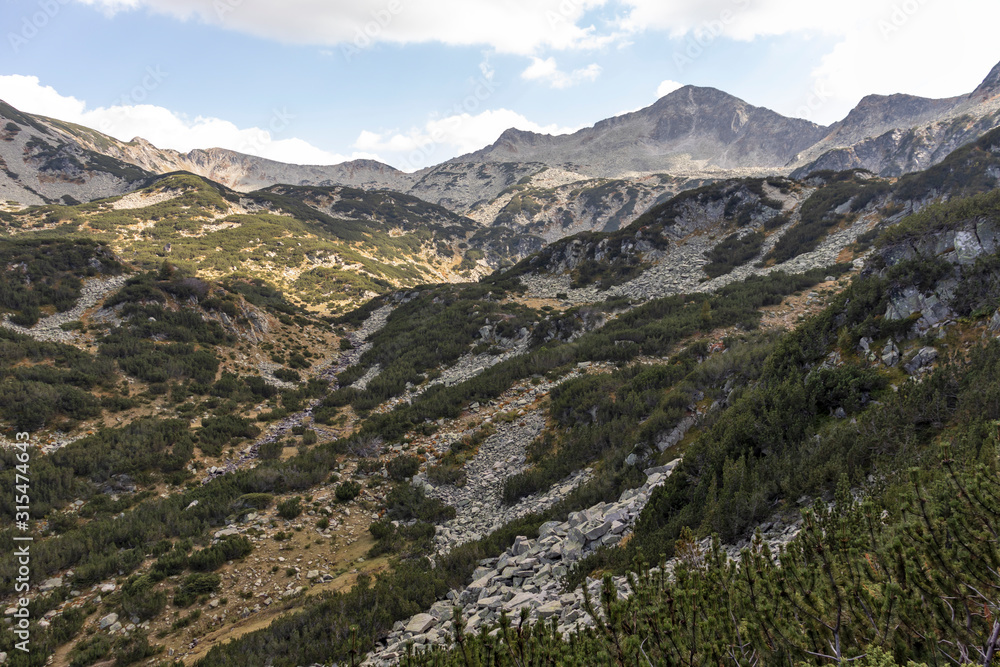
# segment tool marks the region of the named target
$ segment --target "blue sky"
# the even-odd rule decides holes
[[[1000,3],[971,0],[843,0],[838,4],[780,0],[358,0],[348,3],[308,0],[7,0],[0,5],[0,23],[6,30],[0,52],[0,98],[21,109],[88,125],[124,140],[140,135],[160,147],[182,150],[219,146],[291,162],[327,164],[368,156],[411,171],[490,144],[507,127],[554,133],[568,132],[617,114],[647,106],[680,83],[716,87],[761,106],[824,124],[840,119],[864,94],[904,92],[937,98],[971,91],[1000,58],[991,31],[1000,19]]]

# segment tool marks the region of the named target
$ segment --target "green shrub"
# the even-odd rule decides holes
[[[417,457],[410,455],[402,455],[389,460],[386,467],[389,478],[395,481],[402,481],[410,478],[418,472],[420,465],[420,461]]]
[[[280,517],[288,520],[296,518],[301,514],[303,510],[300,497],[296,496],[281,502],[277,506],[277,513]]]
[[[234,510],[239,510],[251,508],[257,510],[263,510],[269,508],[273,501],[273,495],[268,493],[252,493],[242,495],[233,502],[232,506]]]
[[[188,557],[188,565],[192,570],[205,571],[211,571],[220,567],[228,561],[241,559],[253,551],[253,547],[249,540],[242,536],[226,536],[217,543],[204,549],[195,551]]]
[[[281,440],[275,440],[261,443],[258,448],[258,457],[262,460],[277,460],[281,455],[284,448],[284,442]]]
[[[118,598],[118,606],[121,617],[128,619],[138,617],[142,622],[155,617],[166,607],[167,599],[166,593],[161,590],[153,590],[155,583],[154,579],[148,575],[133,576],[123,585]]]
[[[335,496],[339,502],[346,502],[354,499],[361,493],[361,484],[353,481],[346,481],[339,484],[335,490]]]
[[[221,584],[221,579],[219,575],[215,574],[194,573],[187,576],[183,581],[177,592],[175,593],[173,603],[179,607],[187,607],[199,596],[213,593],[218,589]]]
[[[287,382],[295,383],[301,381],[301,376],[297,371],[283,368],[280,368],[273,371],[273,375],[278,379]]]

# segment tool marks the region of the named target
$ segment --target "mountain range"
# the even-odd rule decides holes
[[[615,230],[675,193],[713,180],[745,176],[788,175],[800,178],[815,170],[865,169],[890,178],[932,166],[956,148],[974,140],[1000,123],[1000,64],[971,93],[942,100],[902,94],[866,96],[844,119],[828,126],[784,116],[712,88],[684,86],[646,108],[607,119],[573,133],[554,136],[508,128],[491,146],[409,174],[374,160],[356,160],[330,166],[292,165],[218,148],[182,152],[158,148],[138,137],[127,143],[78,125],[20,112],[3,103],[0,112],[4,124],[0,144],[0,198],[24,204],[86,200],[135,190],[151,175],[187,170],[244,193],[278,184],[352,187],[390,190],[419,197],[486,225],[512,225],[549,240],[582,230]],[[571,201],[588,194],[586,209],[574,209]]]

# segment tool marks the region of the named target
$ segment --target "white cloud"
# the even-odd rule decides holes
[[[486,45],[502,53],[531,54],[543,48],[563,49],[599,47],[615,41],[615,34],[600,34],[593,25],[578,25],[587,11],[605,4],[610,0],[403,0],[353,0],[349,2],[333,2],[327,0],[115,0],[76,0],[111,13],[143,8],[184,20],[193,18],[209,24],[289,43],[343,47],[346,56],[377,42],[402,44],[437,42],[456,46]]]
[[[406,171],[412,171],[433,165],[456,156],[478,150],[493,143],[506,129],[513,128],[545,134],[564,134],[579,129],[554,125],[541,125],[512,110],[502,108],[473,114],[465,112],[428,120],[423,127],[413,128],[405,132],[395,131],[378,132],[362,131],[352,147],[358,150],[376,152],[384,156],[388,162]]]
[[[554,58],[550,57],[546,59],[532,57],[532,63],[521,73],[521,77],[527,80],[543,82],[556,89],[564,89],[585,81],[594,81],[600,75],[601,69],[595,62],[584,68],[577,69],[568,73],[559,69]]]
[[[617,27],[624,32],[664,31],[687,44],[694,43],[699,47],[690,49],[696,59],[711,49],[717,38],[745,41],[781,35],[823,36],[835,43],[812,73],[808,88],[775,109],[786,114],[807,117],[814,121],[828,123],[843,117],[866,93],[890,94],[900,92],[931,97],[948,97],[973,90],[1000,57],[995,41],[995,26],[1000,20],[1000,4],[990,0],[957,0],[945,3],[928,0],[842,0],[838,3],[805,3],[795,0],[619,0],[627,7]]]
[[[682,87],[682,84],[672,80],[664,80],[658,85],[656,93],[657,99],[661,98]]]
[[[223,119],[199,116],[191,118],[156,105],[123,103],[89,109],[84,101],[61,95],[51,87],[42,85],[37,77],[17,75],[0,76],[0,98],[22,111],[47,116],[93,128],[125,142],[140,136],[158,147],[187,152],[196,148],[219,147],[293,164],[334,164],[358,157],[377,157],[369,153],[357,153],[347,156],[328,152],[295,137],[275,138],[275,134],[283,134],[294,119],[283,110],[275,109],[266,128],[253,127],[243,128]]]

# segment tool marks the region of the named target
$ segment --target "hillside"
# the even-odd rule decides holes
[[[294,295],[299,302],[322,311],[340,311],[390,289],[430,281],[467,280],[487,273],[500,263],[518,257],[517,243],[510,244],[509,235],[476,236],[480,229],[473,221],[411,196],[346,188],[297,188],[278,186],[244,195],[187,173],[148,179],[147,185],[124,196],[101,199],[86,204],[37,206],[0,214],[6,233],[22,236],[45,234],[98,239],[135,264],[150,271],[166,261],[211,280],[234,274],[264,279]]]
[[[21,113],[0,101],[0,200],[17,204],[77,203],[124,193],[136,188],[153,174],[129,162],[111,157],[100,151],[89,150],[79,142],[67,138],[37,117]]]
[[[855,659],[875,645],[888,654],[882,665],[939,661],[952,642],[974,656],[1000,609],[985,587],[997,545],[971,537],[943,546],[919,537],[956,517],[967,536],[993,531],[1000,315],[998,129],[954,152],[935,167],[895,180],[860,171],[718,181],[680,192],[618,230],[574,234],[476,282],[457,282],[463,269],[484,274],[488,253],[510,253],[524,235],[484,237],[492,229],[412,196],[334,186],[276,186],[243,194],[186,173],[159,177],[131,194],[81,205],[32,207],[2,214],[0,414],[10,433],[28,430],[32,497],[31,656],[7,651],[11,665],[183,662],[190,665],[296,665],[368,659],[368,664],[465,664],[466,657],[514,665],[523,653],[564,664],[606,661],[709,664],[734,651],[762,664],[811,659],[834,643],[841,659]],[[3,601],[12,606],[18,563],[8,551],[0,555]],[[20,449],[9,436],[0,452],[0,477],[13,484]],[[556,173],[511,191],[522,200],[564,187]],[[698,615],[700,631],[671,643],[682,620],[669,610]],[[462,645],[447,653],[407,657],[408,645],[444,651],[460,631]],[[952,623],[943,601],[969,609],[964,624]],[[15,534],[9,495],[0,532]],[[942,577],[925,578],[924,562],[941,563]],[[0,626],[1,646],[14,645],[9,626]],[[983,490],[973,503],[955,487]],[[747,575],[767,594],[746,590]],[[783,548],[779,567],[766,556]]]

